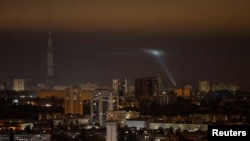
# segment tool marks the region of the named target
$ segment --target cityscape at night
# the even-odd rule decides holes
[[[250,74],[250,17],[250,2],[246,0],[218,1],[173,1],[151,0],[104,1],[98,0],[94,1],[66,0],[57,1],[53,0],[26,0],[22,1],[15,0],[0,2],[0,44],[1,48],[0,63],[0,141],[17,141],[22,140],[57,141],[66,140],[82,141],[86,140],[105,141],[208,141],[213,140],[215,136],[238,136],[243,141],[248,136],[250,119]],[[224,131],[226,126],[231,128],[229,132]]]

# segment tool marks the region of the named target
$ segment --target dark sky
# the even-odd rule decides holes
[[[215,83],[234,84],[239,85],[241,89],[250,91],[250,45],[249,41],[250,25],[250,1],[246,0],[208,0],[203,1],[193,0],[187,1],[157,0],[153,1],[149,0],[124,0],[120,1],[86,0],[51,0],[51,8],[52,34],[54,53],[54,61],[55,83],[59,85],[67,85],[80,84],[89,82],[98,84],[102,86],[107,85],[111,85],[112,78],[120,78],[128,76],[142,77],[151,76],[156,76],[161,72],[165,73],[169,71],[170,75],[166,74],[169,78],[172,77],[178,87],[181,88],[186,84],[190,84],[197,89],[199,80],[207,80],[211,83]],[[49,2],[45,0],[0,0],[0,45],[1,49],[0,62],[0,82],[12,82],[14,78],[21,78],[28,79],[35,83],[44,83],[46,79],[46,57],[48,37],[48,20]],[[147,52],[147,50],[158,50],[164,52],[159,58]]]

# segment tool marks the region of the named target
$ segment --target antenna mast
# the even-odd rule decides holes
[[[51,14],[51,0],[49,0],[49,8],[48,19],[49,17],[48,21],[49,19],[48,24],[48,30],[49,28],[48,35],[48,43],[47,58],[47,75],[46,88],[50,90],[53,89],[54,82],[53,77],[53,54],[52,39],[52,34],[51,27],[52,29]]]

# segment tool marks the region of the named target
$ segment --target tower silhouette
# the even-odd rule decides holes
[[[50,89],[49,90],[53,89],[54,81],[53,74],[54,76],[54,70],[53,65],[54,61],[53,54],[52,37],[52,32],[51,27],[52,29],[51,14],[51,1],[49,0],[49,11],[48,15],[49,19],[48,28],[49,29],[48,32],[48,42],[47,57],[47,76],[46,85],[46,89]]]

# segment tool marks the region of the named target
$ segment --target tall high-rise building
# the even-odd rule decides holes
[[[126,77],[126,78],[120,80],[119,83],[118,87],[119,95],[122,96],[134,96],[134,87],[135,89],[134,84],[134,78],[130,77]]]
[[[16,91],[24,91],[25,89],[25,80],[23,79],[14,79],[14,84],[13,89]]]
[[[87,114],[85,110],[84,112],[84,106],[86,103],[90,98],[90,94],[89,92],[84,90],[80,87],[75,86],[73,87],[68,88],[64,99],[64,104],[65,114],[78,114],[82,115]]]
[[[135,97],[139,99],[140,103],[144,103],[155,102],[158,104],[167,104],[167,79],[165,76],[161,75],[157,77],[153,77],[139,78],[135,80]]]
[[[112,82],[112,89],[116,91],[118,91],[119,86],[118,81],[118,79],[113,79]]]
[[[54,60],[53,53],[52,38],[52,33],[51,29],[52,25],[51,20],[51,4],[50,0],[49,1],[49,21],[48,28],[49,28],[48,35],[48,43],[47,58],[47,76],[46,85],[46,89],[53,89],[54,81],[54,65],[53,67]]]
[[[209,81],[199,81],[199,91],[202,92],[209,92],[210,90],[210,86]]]
[[[102,126],[106,124],[106,112],[109,111],[113,111],[118,110],[119,100],[119,98],[118,91],[111,90],[105,89],[95,89],[92,93],[90,100],[90,105],[91,119],[93,123],[96,123]]]

